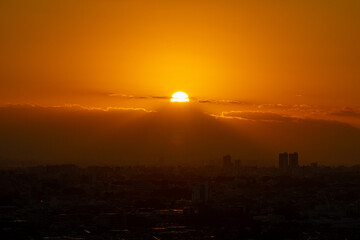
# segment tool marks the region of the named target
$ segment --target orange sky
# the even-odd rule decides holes
[[[91,107],[141,107],[152,109],[169,99],[163,99],[178,91],[185,91],[196,101],[211,100],[201,105],[207,111],[219,114],[224,111],[267,111],[304,117],[334,119],[360,126],[360,29],[360,2],[356,0],[256,1],[225,0],[221,1],[204,0],[160,1],[116,1],[112,0],[60,1],[22,1],[2,0],[0,4],[0,25],[2,36],[0,40],[0,104],[32,104],[44,106],[75,104]]]

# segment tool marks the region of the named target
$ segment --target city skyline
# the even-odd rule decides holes
[[[360,239],[360,0],[0,0],[0,239],[45,239],[198,240],[261,240]]]

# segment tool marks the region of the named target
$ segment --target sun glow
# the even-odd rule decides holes
[[[173,94],[171,100],[171,102],[189,102],[189,98],[187,94],[183,92],[177,92]]]

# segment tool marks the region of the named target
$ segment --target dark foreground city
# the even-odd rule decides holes
[[[223,166],[183,167],[93,167],[81,168],[74,165],[64,165],[42,166],[4,170],[0,172],[1,195],[0,200],[0,239],[6,239],[360,239],[360,166],[334,168],[315,165],[283,169],[267,167],[241,167],[239,162],[232,163],[230,158],[224,157]]]

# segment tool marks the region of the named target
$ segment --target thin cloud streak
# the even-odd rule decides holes
[[[336,116],[347,117],[353,117],[357,118],[360,117],[360,109],[357,109],[349,107],[346,107],[341,110],[331,112],[330,115]]]
[[[30,104],[8,104],[8,105],[1,107],[0,108],[1,109],[35,109],[52,110],[50,109],[59,110],[69,110],[100,111],[108,112],[111,111],[141,111],[149,113],[153,112],[157,112],[155,111],[144,108],[114,107],[108,107],[104,108],[98,107],[91,107],[75,104],[67,104],[63,105],[51,106],[47,107],[38,105]]]
[[[249,103],[237,100],[227,99],[203,99],[195,97],[190,97],[190,99],[194,102],[200,103],[203,104],[225,104],[244,105],[249,105],[252,103]],[[124,99],[153,99],[168,100],[172,98],[168,96],[163,96],[153,95],[155,96],[149,95],[133,95],[118,93],[106,93],[105,95],[109,96],[110,97],[114,97]]]

